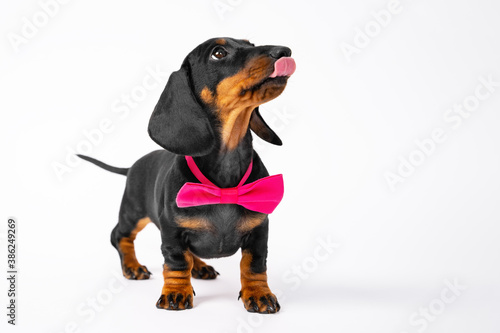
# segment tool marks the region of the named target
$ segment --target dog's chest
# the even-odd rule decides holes
[[[180,226],[186,229],[186,239],[191,251],[197,255],[204,258],[221,257],[232,255],[240,248],[243,237],[249,233],[254,228],[262,223],[265,219],[267,215],[260,213],[248,211],[236,205],[216,205],[209,208],[202,214],[197,214],[190,216],[181,216],[176,219],[176,223]]]

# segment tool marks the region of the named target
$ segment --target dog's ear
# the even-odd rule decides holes
[[[282,145],[282,141],[278,136],[266,123],[260,114],[258,107],[253,110],[250,120],[250,126],[251,130],[255,133],[262,139],[272,144],[280,146]]]
[[[197,100],[189,84],[187,70],[183,67],[179,70],[172,73],[149,121],[148,132],[151,138],[159,145],[167,150],[180,155],[197,156],[208,154],[215,147],[215,136],[207,114]]]

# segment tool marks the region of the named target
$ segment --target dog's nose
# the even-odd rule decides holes
[[[278,47],[273,47],[270,51],[269,55],[274,58],[277,59],[281,58],[282,57],[290,57],[292,52],[291,53],[291,49],[287,47],[280,46]]]

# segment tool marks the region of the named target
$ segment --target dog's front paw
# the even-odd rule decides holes
[[[179,310],[190,309],[193,307],[193,299],[194,293],[193,289],[190,285],[189,287],[185,287],[163,288],[162,294],[156,304],[157,309],[175,310]]]
[[[280,309],[280,305],[278,301],[276,296],[271,292],[269,288],[265,287],[259,287],[255,288],[251,288],[241,289],[238,299],[241,298],[247,311],[251,312],[264,313],[277,313]]]

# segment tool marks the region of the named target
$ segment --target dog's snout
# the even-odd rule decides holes
[[[269,55],[273,58],[278,59],[282,57],[290,57],[292,52],[291,53],[291,49],[287,47],[280,46],[278,47],[274,47],[270,50]]]

